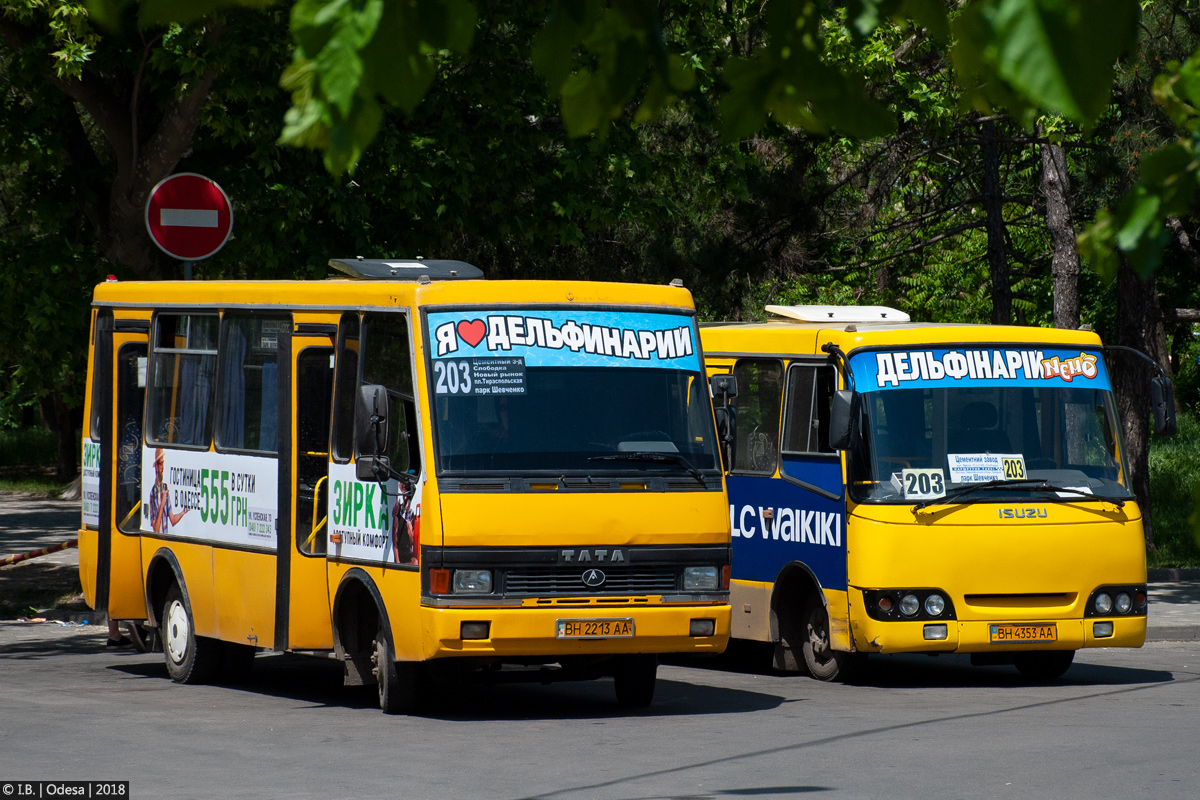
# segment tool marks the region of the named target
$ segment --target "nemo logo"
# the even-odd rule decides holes
[[[1042,368],[1043,378],[1048,379],[1056,377],[1068,382],[1072,381],[1074,377],[1081,375],[1086,378],[1094,378],[1098,373],[1097,356],[1080,352],[1079,356],[1073,358],[1061,359],[1057,357],[1042,360]]]

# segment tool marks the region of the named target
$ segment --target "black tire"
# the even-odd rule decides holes
[[[183,684],[200,684],[210,682],[220,667],[222,652],[221,641],[196,636],[192,612],[179,587],[173,584],[166,594],[160,619],[160,627],[167,670],[173,680]]]
[[[381,626],[375,635],[371,657],[373,674],[376,680],[380,707],[384,714],[410,714],[417,710],[420,693],[421,664],[398,663],[393,656],[386,633]]]
[[[632,654],[617,657],[613,675],[616,698],[619,705],[628,708],[645,708],[651,704],[656,686],[657,658],[654,654]]]
[[[1072,664],[1075,654],[1073,650],[1045,651],[1026,652],[1014,654],[1013,659],[1014,665],[1023,676],[1037,682],[1047,682],[1055,680],[1062,676]]]
[[[221,642],[222,655],[220,669],[220,681],[230,683],[242,683],[247,681],[251,675],[257,650],[255,646],[226,642]]]
[[[862,660],[852,653],[832,650],[827,611],[822,603],[815,601],[810,603],[804,616],[805,625],[802,637],[801,648],[806,668],[813,678],[824,681],[846,680]]]

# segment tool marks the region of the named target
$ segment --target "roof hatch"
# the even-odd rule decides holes
[[[327,262],[330,266],[355,278],[415,281],[425,277],[431,280],[451,280],[480,279],[484,277],[482,270],[468,263],[454,260],[394,259],[366,259],[360,257],[352,259],[332,259]]]
[[[810,305],[789,306],[767,305],[764,309],[769,313],[797,321],[808,322],[858,323],[863,322],[910,322],[909,315],[896,309],[883,306],[856,306]]]

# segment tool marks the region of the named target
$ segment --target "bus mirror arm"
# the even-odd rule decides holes
[[[1118,345],[1104,345],[1106,355],[1111,351],[1132,354],[1149,363],[1158,374],[1150,380],[1151,408],[1155,424],[1155,434],[1162,436],[1173,436],[1178,432],[1172,383],[1156,360],[1134,348]]]

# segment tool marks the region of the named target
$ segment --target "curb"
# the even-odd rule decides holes
[[[1200,568],[1156,568],[1147,570],[1148,582],[1183,581],[1200,581]]]
[[[1148,628],[1145,642],[1175,642],[1194,641],[1200,638],[1200,626],[1194,625],[1186,625],[1182,626],[1167,626]]]

